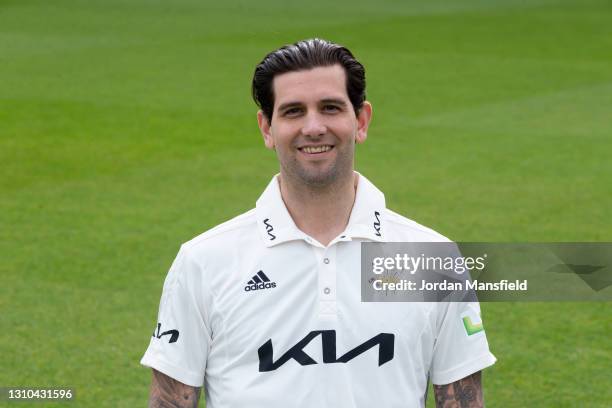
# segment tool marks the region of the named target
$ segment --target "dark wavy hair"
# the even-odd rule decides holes
[[[276,75],[294,71],[306,70],[318,67],[324,67],[339,64],[344,68],[346,75],[346,86],[348,96],[357,115],[360,111],[366,98],[365,91],[366,84],[364,67],[347,48],[326,40],[315,38],[297,42],[291,45],[286,45],[267,54],[261,62],[256,66],[252,82],[252,95],[255,102],[261,109],[268,120],[272,119],[274,104],[273,80]]]

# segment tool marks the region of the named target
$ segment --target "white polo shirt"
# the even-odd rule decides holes
[[[214,228],[182,245],[164,283],[157,326],[141,363],[188,385],[199,387],[204,385],[208,408],[277,407],[424,407],[428,378],[435,384],[451,383],[493,364],[496,358],[490,353],[485,334],[479,324],[480,309],[477,303],[364,303],[360,301],[360,243],[364,241],[393,242],[422,242],[447,241],[446,237],[386,209],[384,195],[360,174],[354,206],[346,230],[325,247],[296,227],[282,200],[277,177],[273,179],[257,202],[256,208]],[[469,329],[462,321],[468,315],[472,324]]]

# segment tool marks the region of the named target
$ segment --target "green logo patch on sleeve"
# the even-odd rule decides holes
[[[482,331],[484,331],[484,329],[483,325],[481,321],[475,323],[473,322],[471,317],[469,316],[465,316],[461,319],[463,320],[463,324],[467,333],[468,337]]]

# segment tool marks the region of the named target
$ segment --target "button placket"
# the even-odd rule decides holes
[[[319,299],[319,314],[322,316],[335,316],[337,312],[336,299],[336,273],[335,256],[336,250],[335,245],[332,244],[331,246],[321,250],[318,254],[318,259],[319,291],[318,295]]]
[[[325,300],[331,300],[335,301],[336,293],[335,295],[336,283],[336,266],[334,260],[335,246],[327,248],[323,255],[321,268],[322,276],[322,290],[321,294]]]

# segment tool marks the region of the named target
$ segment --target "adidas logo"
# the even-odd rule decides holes
[[[244,289],[246,291],[253,291],[263,289],[267,289],[276,288],[276,282],[271,282],[269,278],[265,274],[261,269],[257,274],[253,276],[251,280],[248,281]]]

